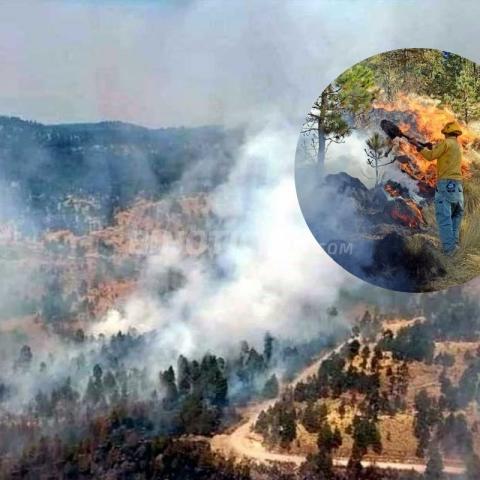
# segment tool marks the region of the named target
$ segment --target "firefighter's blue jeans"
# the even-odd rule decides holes
[[[435,214],[440,238],[444,252],[448,253],[454,249],[459,243],[459,236],[460,226],[464,211],[464,205],[463,186],[461,181],[455,180],[442,179],[438,181],[435,193]]]

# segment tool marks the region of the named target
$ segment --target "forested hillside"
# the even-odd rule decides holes
[[[85,219],[76,218],[79,210],[102,225],[110,223],[115,212],[126,207],[139,196],[158,199],[167,192],[177,188],[183,193],[209,190],[225,178],[231,167],[242,137],[241,130],[228,130],[218,127],[150,129],[120,122],[104,122],[93,124],[44,125],[16,118],[0,117],[0,169],[2,173],[2,196],[5,200],[0,213],[3,221],[15,219],[25,233],[30,233],[39,229],[58,229],[67,228],[76,232],[84,232],[90,229]],[[179,180],[188,172],[195,172],[180,185]]]

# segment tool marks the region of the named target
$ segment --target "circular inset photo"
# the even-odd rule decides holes
[[[480,65],[453,53],[428,49],[401,49],[378,54],[355,65],[343,73],[324,89],[308,111],[298,141],[295,166],[296,189],[302,212],[311,231],[320,245],[337,263],[356,276],[377,286],[405,292],[422,292],[435,291],[465,283],[480,274]]]

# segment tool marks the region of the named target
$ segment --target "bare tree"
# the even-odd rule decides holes
[[[369,166],[375,169],[375,186],[378,186],[379,182],[379,172],[380,168],[384,167],[394,162],[395,158],[391,160],[382,160],[388,157],[393,147],[392,143],[387,141],[376,131],[366,142],[367,147],[364,150],[367,156],[367,162]]]

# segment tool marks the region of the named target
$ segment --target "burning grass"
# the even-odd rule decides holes
[[[440,108],[438,101],[410,94],[399,93],[395,101],[387,102],[378,101],[374,103],[373,107],[389,114],[396,119],[401,130],[405,133],[420,140],[434,143],[443,139],[442,128],[449,121],[457,120],[455,114],[446,107]],[[432,187],[436,184],[436,171],[434,163],[428,161],[417,151],[415,147],[406,141],[398,141],[398,152],[412,160],[411,162],[404,162],[400,165],[400,169],[413,178]],[[463,134],[458,138],[464,150],[470,148],[478,139],[477,133],[467,125],[462,125]],[[465,154],[462,169],[465,178],[469,178],[471,158]]]
[[[401,291],[424,292],[439,290],[467,282],[480,274],[480,124],[461,125],[463,133],[459,138],[463,152],[462,170],[464,175],[465,211],[461,234],[461,251],[452,259],[443,254],[435,216],[434,205],[437,166],[435,161],[428,161],[400,134],[393,137],[384,130],[387,137],[378,154],[387,163],[383,164],[380,179],[374,186],[365,185],[356,177],[345,171],[326,174],[324,184],[315,185],[316,172],[305,167],[296,183],[301,204],[308,223],[322,245],[334,244],[339,238],[355,245],[350,256],[327,252],[342,266],[359,277],[383,287]],[[444,137],[441,131],[446,123],[456,118],[454,113],[439,102],[426,97],[400,93],[394,101],[376,101],[369,112],[358,121],[355,128],[364,129],[369,134],[381,128],[382,121],[390,122],[404,132],[412,142],[436,142]],[[331,210],[323,199],[328,190],[328,201],[336,197],[337,209]],[[352,161],[357,161],[356,142],[351,143]],[[343,168],[339,161],[335,169],[350,168],[350,162]],[[310,186],[304,189],[297,187],[304,182]],[[359,151],[358,161],[366,161]],[[352,218],[350,211],[356,212]]]
[[[420,209],[414,201],[410,200],[421,212],[422,229],[405,239],[405,247],[408,253],[421,258],[423,252],[429,251],[434,254],[435,260],[446,271],[446,275],[438,276],[432,275],[432,280],[425,290],[437,290],[464,283],[480,274],[480,154],[477,150],[480,128],[474,124],[462,126],[463,134],[458,138],[464,151],[462,168],[464,179],[465,214],[462,222],[460,251],[453,257],[446,257],[441,251],[433,204],[431,200],[436,182],[436,171],[435,162],[429,162],[407,141],[398,141],[396,145],[398,167],[411,178],[417,181],[418,193],[424,192],[427,201]],[[456,119],[455,114],[447,108],[439,105],[438,101],[414,95],[408,95],[400,93],[394,102],[377,101],[373,106],[377,113],[397,122],[402,131],[421,141],[437,142],[443,138],[441,130],[445,123]],[[397,198],[397,192],[390,192],[388,188],[386,190],[393,198]]]

